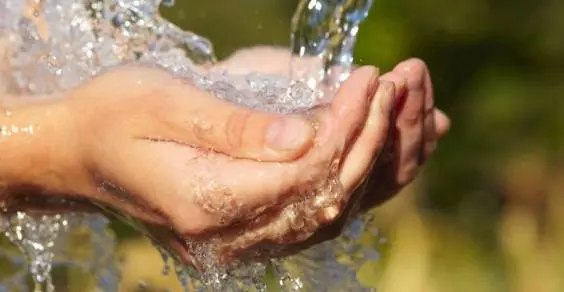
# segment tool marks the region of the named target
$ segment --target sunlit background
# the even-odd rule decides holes
[[[359,275],[361,282],[385,292],[461,292],[512,291],[519,292],[564,291],[564,16],[564,1],[488,0],[375,0],[370,17],[361,27],[356,56],[357,63],[378,65],[385,72],[404,59],[414,56],[424,59],[431,69],[436,95],[436,104],[452,118],[453,129],[442,141],[420,179],[399,196],[375,210],[375,224],[384,230],[388,240],[381,260],[366,263]],[[181,26],[210,38],[214,43],[219,57],[225,57],[237,49],[258,44],[288,45],[291,16],[297,4],[297,0],[180,0],[175,7],[164,11],[166,16]],[[173,276],[161,276],[162,264],[160,257],[146,241],[122,226],[116,224],[123,263],[123,291],[142,291],[138,282],[142,279],[150,291],[180,290]]]

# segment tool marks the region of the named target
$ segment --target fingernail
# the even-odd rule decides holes
[[[273,122],[268,128],[266,136],[266,140],[269,147],[275,150],[292,150],[301,148],[308,139],[312,130],[310,124],[300,118],[284,117]]]

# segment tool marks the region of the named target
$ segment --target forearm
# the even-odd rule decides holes
[[[72,192],[72,181],[68,177],[68,172],[72,172],[73,157],[75,148],[68,132],[70,122],[62,103],[58,101],[42,102],[27,102],[21,96],[18,102],[3,102],[0,106],[0,179],[4,188],[11,189],[25,187],[32,187],[46,193]]]

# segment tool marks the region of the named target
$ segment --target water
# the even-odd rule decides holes
[[[292,21],[291,49],[294,55],[291,72],[292,78],[306,83],[310,88],[317,91],[320,99],[330,99],[343,81],[348,77],[353,65],[353,54],[360,23],[367,17],[374,0],[302,0],[299,5]]]
[[[36,95],[64,91],[82,84],[107,69],[124,63],[137,62],[165,68],[177,76],[188,79],[219,98],[255,109],[282,113],[305,112],[318,103],[328,101],[351,70],[353,50],[359,23],[366,17],[372,1],[350,0],[301,1],[293,21],[292,49],[297,55],[292,61],[291,79],[255,74],[234,76],[226,72],[208,71],[216,60],[211,43],[203,37],[182,30],[159,16],[158,10],[161,0],[36,0],[35,10],[29,15],[24,13],[24,0],[2,0],[0,4],[0,37],[9,41],[13,51],[9,59],[15,85],[21,91]],[[233,242],[218,234],[206,240],[187,238],[186,242],[200,263],[200,273],[176,263],[174,270],[186,287],[227,291],[265,290],[273,285],[284,291],[366,291],[355,279],[355,272],[363,261],[374,256],[375,250],[358,245],[358,237],[368,231],[362,218],[354,221],[339,239],[318,245],[300,254],[283,259],[263,260],[276,253],[284,246],[272,246],[267,249],[254,246],[262,239],[276,238],[277,232],[293,232],[302,237],[308,237],[316,228],[304,228],[304,223],[318,210],[336,203],[343,195],[339,183],[335,178],[336,162],[328,162],[327,171],[311,189],[307,200],[286,206],[266,227],[248,230]],[[27,262],[33,279],[39,288],[48,291],[52,290],[50,271],[56,265],[75,265],[92,272],[99,278],[98,287],[103,291],[117,291],[119,276],[113,256],[115,242],[108,232],[107,220],[101,216],[77,214],[36,215],[19,212],[15,214],[4,214],[3,233],[26,257],[25,262],[13,254],[6,256],[16,263]],[[77,230],[86,231],[90,240],[91,258],[64,257],[64,251],[70,244],[71,233]],[[263,261],[237,266],[224,266],[217,263],[217,256],[234,246]],[[159,248],[165,262],[164,272],[168,273],[168,259],[175,259],[174,252]],[[16,273],[6,290],[24,284],[22,273]],[[36,26],[42,20],[48,27],[47,33]],[[123,219],[141,227],[133,218]],[[163,1],[172,6],[173,1]]]
[[[4,246],[0,254],[3,268],[9,268],[12,272],[10,279],[0,282],[0,291],[30,291],[31,287],[27,287],[27,277],[31,276],[35,284],[34,291],[55,291],[51,276],[52,269],[72,269],[78,271],[83,275],[96,274],[97,286],[103,291],[116,291],[119,280],[119,273],[115,264],[115,241],[112,235],[107,230],[108,220],[102,216],[70,213],[49,215],[42,215],[20,212],[11,215],[3,214],[0,230],[5,236],[18,250],[12,250]]]

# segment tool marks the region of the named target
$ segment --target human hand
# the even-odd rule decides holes
[[[367,168],[366,157],[358,157],[351,165],[351,169],[356,170],[356,176],[365,178],[353,192],[349,205],[342,211],[342,215],[336,220],[320,229],[312,236],[304,241],[287,247],[288,253],[299,251],[321,242],[333,239],[339,236],[351,216],[369,211],[376,206],[390,199],[413,181],[425,163],[435,151],[438,140],[447,133],[450,127],[450,120],[443,112],[433,106],[433,90],[428,67],[419,59],[410,59],[399,64],[391,71],[381,76],[381,82],[391,82],[403,90],[396,92],[398,100],[395,110],[394,117],[390,124],[388,138],[383,146],[376,148],[378,152],[372,153],[376,158]],[[405,85],[400,87],[396,84]]]
[[[380,81],[386,81],[395,84],[398,103],[395,109],[394,119],[390,124],[388,140],[373,141],[372,151],[357,151],[363,154],[355,159],[350,159],[350,173],[359,178],[365,178],[362,185],[356,183],[350,191],[354,193],[349,205],[342,213],[364,212],[389,199],[412,181],[424,163],[434,151],[438,140],[448,131],[450,124],[448,117],[441,111],[434,106],[432,84],[428,68],[423,62],[417,59],[410,59],[399,64],[391,71],[380,77]],[[287,49],[270,47],[258,47],[239,51],[218,66],[231,72],[242,73],[257,71],[272,74],[290,74],[290,53]],[[310,245],[338,236],[348,218],[347,214],[342,214],[338,220],[322,229],[296,248],[305,248]],[[362,143],[351,143],[355,145],[365,145]],[[375,162],[371,157],[378,157]],[[357,140],[363,135],[357,135]]]

